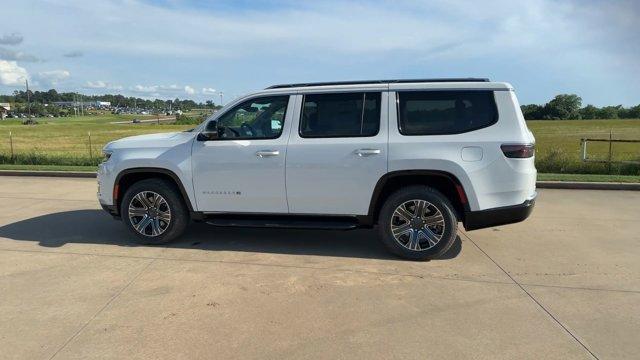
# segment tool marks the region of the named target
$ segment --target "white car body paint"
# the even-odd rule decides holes
[[[536,171],[533,158],[515,159],[505,157],[500,148],[502,144],[534,143],[535,139],[527,127],[511,84],[496,82],[435,82],[316,86],[270,89],[254,93],[231,102],[209,120],[215,120],[236,105],[248,99],[270,95],[290,95],[289,103],[281,135],[278,139],[260,140],[221,140],[199,141],[196,136],[204,128],[203,124],[191,132],[136,136],[114,141],[104,147],[112,154],[109,160],[100,165],[98,175],[100,204],[114,206],[113,191],[116,179],[122,171],[139,168],[159,168],[172,172],[180,181],[193,211],[212,212],[340,215],[367,215],[376,183],[383,175],[398,171],[421,170],[446,172],[457,178],[465,191],[470,211],[476,211],[521,204],[535,196]],[[402,90],[493,90],[499,116],[497,123],[487,127],[459,134],[443,135],[404,136],[399,132],[395,93]],[[303,96],[308,93],[347,92],[378,91],[382,93],[380,129],[377,135],[370,137],[326,138],[301,138],[298,131]],[[262,150],[278,151],[278,156],[260,157],[255,154]],[[359,150],[376,151],[365,156],[358,155]]]

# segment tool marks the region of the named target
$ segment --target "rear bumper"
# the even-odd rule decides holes
[[[528,218],[532,212],[535,205],[536,195],[534,195],[523,203],[518,205],[501,207],[478,211],[469,211],[465,213],[464,227],[466,231],[481,229],[489,227],[510,224],[520,222]]]

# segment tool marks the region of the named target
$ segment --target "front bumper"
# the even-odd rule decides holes
[[[527,199],[524,203],[516,205],[495,208],[478,211],[469,211],[465,213],[464,226],[466,231],[474,230],[520,222],[529,217],[533,210],[537,194],[534,194],[531,198]]]
[[[117,206],[113,205],[107,205],[100,203],[102,204],[100,204],[103,209],[115,218],[119,220],[120,216]]]

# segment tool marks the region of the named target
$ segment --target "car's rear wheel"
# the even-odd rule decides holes
[[[411,186],[393,193],[385,202],[380,212],[378,222],[381,239],[390,251],[399,256],[413,260],[424,260],[437,258],[443,255],[455,241],[457,234],[457,219],[451,202],[443,195],[435,189],[425,186]]]
[[[173,240],[183,233],[189,221],[189,212],[175,186],[169,182],[162,179],[147,179],[135,183],[126,191],[121,204],[121,212],[123,220],[127,226],[136,235],[136,242],[143,244],[162,244]]]

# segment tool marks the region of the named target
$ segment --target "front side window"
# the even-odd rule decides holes
[[[351,93],[307,94],[304,99],[299,132],[301,137],[306,138],[339,137],[357,137],[374,136],[378,133],[380,124],[380,114],[381,92],[353,92]]]
[[[277,138],[281,135],[288,103],[290,96],[272,96],[250,99],[238,105],[224,114],[216,122],[210,122],[208,126],[217,126],[220,139],[273,139]]]
[[[498,118],[496,106],[492,91],[405,91],[398,93],[398,117],[400,133],[404,135],[433,135],[458,134],[486,127],[496,123]]]

